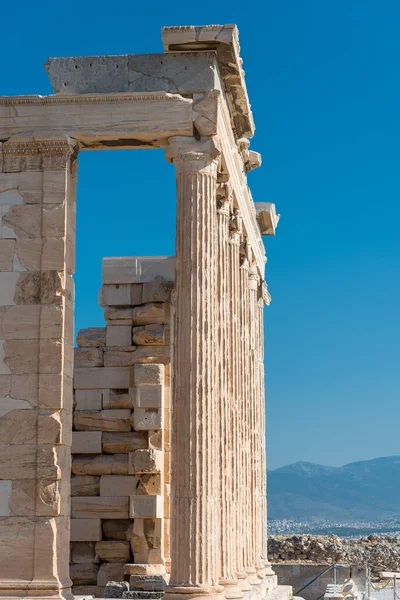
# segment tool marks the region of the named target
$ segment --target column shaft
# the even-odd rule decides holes
[[[222,590],[218,585],[220,552],[219,477],[219,446],[218,399],[216,395],[216,364],[214,359],[216,340],[216,238],[217,222],[216,199],[216,181],[217,169],[215,148],[210,139],[206,143],[184,138],[171,139],[167,153],[176,167],[177,179],[176,280],[176,303],[174,328],[172,434],[171,561],[171,580],[166,592],[167,598],[203,595],[218,596]]]

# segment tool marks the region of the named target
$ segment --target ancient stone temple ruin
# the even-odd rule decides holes
[[[264,382],[263,377],[263,307],[270,299],[265,280],[265,254],[261,236],[274,234],[278,219],[273,203],[254,204],[247,182],[247,173],[260,165],[260,155],[248,149],[254,126],[246,89],[236,26],[167,27],[162,31],[163,54],[49,59],[46,66],[55,95],[0,98],[0,598],[72,598],[72,593],[103,596],[108,581],[125,582],[124,597],[147,598],[164,593],[169,600],[207,598],[289,598],[292,588],[278,585],[267,558]],[[163,148],[177,175],[176,257],[104,258],[99,302],[104,309],[106,328],[88,328],[78,333],[74,350],[73,317],[76,177],[80,151],[119,149]]]

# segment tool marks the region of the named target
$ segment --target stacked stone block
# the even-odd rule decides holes
[[[150,259],[124,258],[103,260],[103,285],[100,291],[100,304],[104,309],[106,327],[79,330],[75,351],[73,428],[72,439],[71,516],[71,557],[70,574],[76,594],[104,595],[104,587],[110,581],[129,581],[133,590],[148,590],[163,589],[169,568],[169,504],[170,336],[170,324],[173,259]]]

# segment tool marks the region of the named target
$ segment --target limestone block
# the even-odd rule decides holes
[[[117,454],[115,455],[105,455],[78,457],[74,457],[72,461],[72,473],[76,475],[104,475],[109,474],[128,475],[128,454]]]
[[[174,281],[175,261],[175,257],[126,257],[104,258],[102,264],[102,278],[103,284],[141,283],[152,280],[157,277],[161,277],[169,281]]]
[[[135,407],[144,408],[162,408],[164,403],[163,400],[164,393],[164,389],[162,385],[154,385],[150,386],[140,386],[136,388],[136,400]]]
[[[164,431],[162,430],[149,430],[148,433],[148,447],[157,450],[163,450],[163,437]]]
[[[171,298],[171,293],[174,286],[174,283],[157,278],[150,282],[143,283],[142,303],[155,302],[170,302]]]
[[[82,329],[78,331],[77,340],[77,345],[80,347],[105,347],[105,338],[106,332],[105,328],[88,328],[86,329]]]
[[[132,311],[132,315],[133,325],[163,324],[169,322],[170,317],[169,312],[169,305],[165,303],[156,303],[152,302],[135,307]]]
[[[75,497],[71,498],[71,516],[78,519],[91,518],[114,519],[124,519],[129,517],[129,498],[116,496],[108,497],[103,496],[101,497]]]
[[[70,273],[74,271],[74,264],[70,262],[72,257],[65,253],[65,242],[63,238],[44,238],[28,239],[20,238],[16,240],[16,255],[14,258],[14,271],[48,271],[52,270],[57,271],[63,271],[65,266]]]
[[[161,476],[160,472],[155,474],[142,474],[138,476],[139,480],[136,488],[135,495],[161,495],[163,492],[162,487]]]
[[[101,411],[75,411],[74,416],[74,426],[77,431],[117,431],[126,432],[131,430],[130,419],[131,411],[127,409],[110,410],[106,409]]]
[[[76,369],[74,375],[74,383],[75,389],[127,389],[133,385],[133,373],[129,367],[107,368],[106,366],[101,369],[95,368]]]
[[[6,237],[23,238],[39,238],[46,235],[41,230],[42,209],[40,205],[23,205],[4,206],[9,210],[3,212],[3,217],[2,222],[10,231]]]
[[[125,496],[129,496],[135,494],[136,487],[138,482],[138,478],[131,475],[127,476],[111,475],[102,475],[100,481],[100,496],[112,497],[116,496],[120,497]]]
[[[133,522],[129,519],[124,520],[121,519],[117,520],[103,520],[103,531],[105,539],[114,540],[130,540],[129,533]]]
[[[164,562],[161,549],[157,549],[153,548],[146,552],[138,552],[134,553],[134,560],[143,563],[147,563],[145,562],[156,564],[158,563],[163,564]],[[138,576],[131,576],[136,578]]]
[[[66,218],[65,220],[66,206],[63,204],[48,204],[42,208],[42,233],[43,237],[64,237],[66,234]]]
[[[38,404],[40,408],[57,409],[64,407],[65,399],[69,399],[72,395],[72,379],[68,376],[64,374],[39,374]]]
[[[102,285],[100,296],[100,306],[132,306],[142,304],[142,284],[116,284],[114,285]]]
[[[0,272],[13,271],[13,260],[16,241],[12,239],[0,239]]]
[[[38,271],[19,273],[14,300],[16,305],[33,304],[62,304],[63,295],[65,295],[65,284],[63,272],[54,270]]]
[[[150,473],[157,473],[161,471],[163,466],[163,453],[157,450],[149,449],[141,449],[129,454],[129,473],[133,474]]]
[[[116,563],[106,562],[101,565],[98,573],[97,584],[100,586],[106,586],[109,581],[124,581],[124,563]]]
[[[104,316],[106,320],[112,322],[112,325],[120,325],[118,326],[127,325],[132,325],[132,308],[118,308],[107,306],[104,310]]]
[[[132,366],[143,363],[157,363],[168,364],[170,361],[170,351],[168,346],[131,346],[130,347],[106,348],[104,355],[104,363],[105,367]]]
[[[127,390],[122,389],[118,390],[103,390],[103,409],[132,409],[134,406],[134,388],[131,388]]]
[[[132,414],[131,418],[131,422],[134,430],[139,431],[162,429],[162,411],[158,409],[142,408],[135,408]]]
[[[127,325],[121,326],[116,325],[114,326],[108,326],[106,330],[106,346],[128,346],[131,344],[132,332],[132,327]]]
[[[19,479],[31,479],[35,478],[36,462],[36,445],[21,445],[0,445],[0,452],[1,459],[0,466],[0,479],[12,480]],[[27,411],[21,411],[26,413]]]
[[[101,431],[73,431],[72,434],[72,446],[71,450],[72,454],[100,454],[102,451],[102,435]]]
[[[87,476],[73,476],[71,479],[71,496],[98,496],[100,493],[100,476],[85,475]]]
[[[160,564],[131,564],[125,564],[125,575],[136,575],[157,576],[157,575],[161,576],[166,574],[166,570],[164,565]]]
[[[3,313],[0,324],[0,328],[2,328],[2,339],[40,339],[50,338],[57,339],[61,339],[63,331],[63,313],[61,307],[48,305],[21,305],[19,306],[11,306]],[[2,275],[9,275],[7,272]]]
[[[71,446],[72,442],[72,412],[66,409],[60,411],[44,410],[40,410],[38,415],[37,432],[37,439],[36,443],[40,446],[47,444],[51,445],[60,444]]]
[[[36,444],[38,414],[36,410],[12,410],[4,416],[0,418],[0,437],[1,443],[6,445],[23,444]]]
[[[71,542],[85,542],[94,541],[92,542],[100,541],[102,537],[101,520],[94,518],[78,518],[80,519],[71,518],[70,523],[70,530]]]
[[[96,552],[100,559],[103,561],[111,563],[124,563],[130,561],[130,545],[128,541],[102,541],[96,543]]]
[[[162,385],[164,382],[164,371],[165,369],[163,364],[141,364],[139,365],[135,365],[134,370],[134,376],[135,386],[152,385]]]
[[[102,452],[110,454],[125,454],[137,450],[147,448],[147,435],[143,432],[137,432],[134,431],[130,432],[115,432],[104,432],[102,435]]]
[[[24,578],[24,574],[31,572],[33,562],[34,548],[35,523],[33,519],[25,517],[9,517],[0,519],[0,537],[1,541],[0,564],[0,573],[7,574],[8,578],[16,580]],[[23,551],[21,551],[21,545],[23,545]]]
[[[131,366],[135,364],[134,355],[136,348],[135,346],[116,347],[106,348],[104,356],[104,363],[106,367],[112,367]]]
[[[72,542],[70,548],[70,562],[76,564],[92,564],[96,562],[95,542]]]
[[[42,373],[60,373],[63,367],[62,360],[62,344],[60,339],[52,340],[46,339],[40,340],[6,340],[4,346],[5,362],[13,374],[19,375],[39,372],[39,359],[40,361],[40,369]]]
[[[164,509],[164,500],[163,496],[147,496],[143,495],[137,496],[134,495],[130,497],[130,518],[157,519],[163,517]]]
[[[155,345],[167,345],[170,341],[169,328],[170,327],[162,324],[153,324],[151,325],[147,325],[143,327],[137,327],[133,328],[133,333],[132,338],[133,344],[138,346]]]
[[[95,389],[97,390],[76,390],[75,393],[76,411],[93,411],[102,410],[103,406],[102,399],[103,395],[101,390]]]
[[[0,517],[6,517],[10,515],[11,511],[9,504],[11,498],[12,490],[12,480],[0,480]]]
[[[103,366],[103,352],[102,348],[74,348],[74,362],[75,368],[95,367],[99,367]]]
[[[90,563],[84,563],[80,564],[70,564],[70,576],[73,583],[77,585],[82,585],[95,584],[97,581],[97,576],[99,568],[98,564]]]

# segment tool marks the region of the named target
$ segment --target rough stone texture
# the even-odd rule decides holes
[[[96,552],[99,557],[102,561],[116,563],[124,563],[129,561],[131,555],[130,552],[130,545],[128,541],[103,541],[96,543]]]
[[[100,476],[86,475],[84,476],[72,476],[71,481],[71,496],[98,496],[100,493]]]
[[[119,410],[85,411],[81,412],[76,411],[74,415],[74,426],[79,431],[116,431],[125,432],[130,431],[130,419],[131,411],[128,409],[121,409]]]
[[[111,581],[105,586],[104,593],[104,598],[122,598],[123,593],[129,590],[129,582],[119,582]]]
[[[270,560],[275,563],[288,562],[294,562],[324,564],[340,563],[360,566],[369,565],[376,576],[382,571],[398,571],[400,567],[400,546],[398,537],[382,536],[370,536],[357,539],[343,539],[337,536],[292,535],[292,536],[276,536],[268,538],[268,551]]]
[[[105,328],[87,328],[79,331],[77,335],[77,345],[80,347],[105,347],[105,335],[106,331]]]

